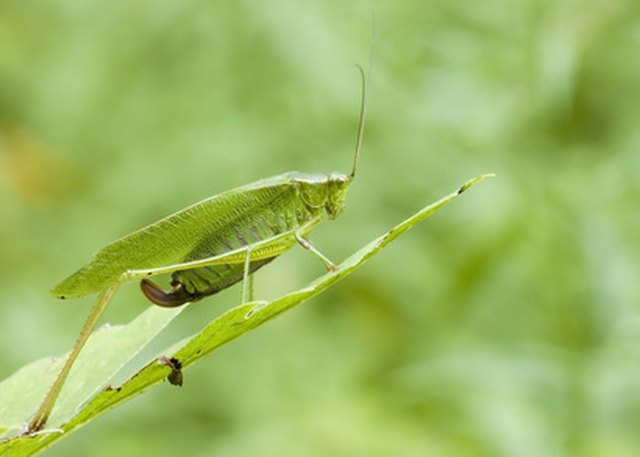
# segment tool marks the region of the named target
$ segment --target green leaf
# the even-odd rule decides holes
[[[173,318],[185,307],[169,310],[151,307],[126,326],[111,327],[94,332],[73,369],[48,425],[58,430],[49,429],[32,436],[13,436],[0,443],[0,455],[26,456],[40,452],[97,416],[139,394],[166,378],[173,371],[170,367],[154,359],[118,388],[104,387],[117,371]],[[350,274],[394,240],[475,184],[493,175],[483,175],[470,180],[454,192],[426,207],[365,246],[338,265],[338,270],[325,274],[306,287],[269,302],[253,302],[240,305],[221,315],[176,350],[171,348],[164,352],[179,360],[184,368],[218,348],[289,309],[310,299]],[[28,421],[61,365],[60,361],[40,360],[23,368],[0,385],[0,430],[19,429]],[[83,405],[77,412],[78,405]]]
[[[70,420],[84,403],[96,395],[113,376],[120,371],[125,364],[134,357],[175,317],[182,311],[184,307],[170,309],[153,306],[148,308],[129,324],[116,326],[104,325],[94,332],[75,363],[65,384],[48,423],[49,427],[54,428]],[[60,370],[66,357],[66,353],[64,357],[49,357],[41,359],[27,365],[0,384],[0,428],[8,432],[20,433],[29,416],[34,413]]]

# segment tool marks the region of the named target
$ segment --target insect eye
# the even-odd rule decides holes
[[[330,180],[336,183],[337,184],[343,184],[347,182],[348,180],[347,176],[346,176],[342,174],[335,173],[330,176]]]

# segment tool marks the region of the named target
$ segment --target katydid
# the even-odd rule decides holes
[[[247,301],[250,275],[298,243],[317,256],[331,272],[336,266],[307,240],[308,233],[326,217],[332,221],[344,210],[346,191],[355,177],[362,146],[367,104],[368,84],[363,69],[358,66],[362,81],[360,110],[352,168],[350,173],[309,174],[293,172],[269,178],[210,197],[111,243],[97,253],[92,261],[55,286],[51,292],[60,299],[73,298],[98,292],[97,299],[62,369],[28,427],[29,433],[41,430],[46,423],[73,363],[119,286],[128,280],[140,279],[142,292],[151,302],[164,307],[176,307],[214,294],[243,280],[243,302]],[[166,291],[146,278],[164,273],[172,273],[171,290]],[[371,62],[368,72],[371,78]]]

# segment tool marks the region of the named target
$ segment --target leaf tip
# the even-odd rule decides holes
[[[488,173],[483,175],[482,175],[472,179],[465,183],[458,189],[457,194],[459,195],[461,194],[474,185],[488,178],[492,178],[496,176],[495,173]]]

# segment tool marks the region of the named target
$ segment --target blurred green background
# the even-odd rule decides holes
[[[360,271],[315,300],[239,340],[186,371],[182,390],[165,384],[102,417],[55,446],[48,455],[263,456],[640,456],[640,211],[640,3],[628,0],[355,1],[116,1],[107,2],[3,0],[0,11],[0,380],[34,359],[68,350],[88,312],[91,298],[59,303],[46,291],[110,241],[208,195],[284,171],[349,170],[361,91],[355,63],[367,64],[372,12],[376,14],[375,66],[361,168],[342,218],[317,228],[312,239],[323,252],[338,261],[403,218],[477,174],[495,171],[499,177],[478,187],[398,241]],[[319,262],[297,248],[257,274],[257,297],[271,298],[301,286],[324,271]],[[179,340],[240,301],[239,287],[194,305],[165,331],[159,346]],[[124,323],[149,306],[133,283],[121,289],[105,320]]]

